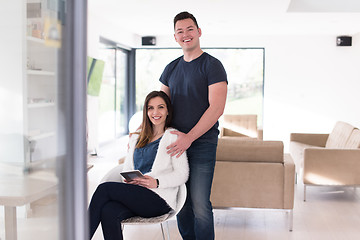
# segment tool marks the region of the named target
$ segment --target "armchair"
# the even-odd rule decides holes
[[[302,178],[304,185],[304,201],[306,201],[306,186],[360,186],[360,130],[348,123],[339,121],[335,125],[330,134],[302,133],[291,133],[290,138],[290,155],[294,158],[296,165],[297,173],[302,173]]]

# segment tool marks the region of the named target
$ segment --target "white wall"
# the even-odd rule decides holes
[[[356,35],[352,47],[337,47],[335,43],[336,36],[292,36],[294,37],[273,38],[265,47],[265,79],[264,102],[264,139],[282,139],[287,147],[290,132],[330,132],[337,120],[346,121],[360,128],[360,113],[357,106],[360,99],[358,92],[360,88],[360,69],[358,65],[360,61],[360,53],[359,49],[360,39]]]
[[[121,23],[116,23],[109,20],[104,16],[97,13],[89,12],[88,17],[88,55],[96,58],[98,57],[99,41],[100,36],[121,44],[128,47],[134,47],[138,46],[141,42],[141,37],[137,35],[127,31],[123,29],[118,25]]]
[[[201,47],[265,47],[265,53],[264,120],[263,118],[264,139],[271,140],[283,140],[287,152],[290,132],[310,132],[327,133],[331,131],[336,121],[345,121],[360,128],[360,113],[358,105],[360,101],[360,57],[360,34],[353,36],[353,43],[351,47],[336,47],[336,35],[304,35],[300,36],[290,35],[258,36],[208,36],[203,32],[201,43]],[[157,47],[178,47],[172,34],[165,36],[157,36]],[[134,35],[132,44],[128,42],[129,46],[139,47],[139,37]],[[121,38],[113,39],[121,42]]]

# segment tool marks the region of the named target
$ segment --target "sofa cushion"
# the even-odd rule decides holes
[[[251,140],[244,140],[244,138],[238,137],[229,137],[227,138],[219,138],[216,157],[217,161],[247,162],[270,162],[283,163],[283,141],[273,141]]]
[[[358,129],[354,129],[351,134],[349,138],[346,143],[345,148],[353,149],[360,148],[360,130]]]
[[[303,166],[304,153],[304,149],[309,148],[315,148],[316,146],[311,145],[303,143],[292,141],[291,141],[289,146],[290,150],[290,154],[292,157],[294,161],[296,168],[296,172],[299,173],[299,170],[304,167]]]
[[[347,123],[340,121],[338,121],[335,125],[334,129],[333,130],[330,134],[327,140],[325,148],[336,148],[341,149],[346,148],[346,143],[355,127]]]

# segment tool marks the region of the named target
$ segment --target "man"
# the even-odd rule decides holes
[[[184,240],[209,240],[214,239],[214,222],[210,195],[216,157],[216,151],[218,136],[218,119],[223,113],[225,105],[227,92],[227,78],[225,70],[220,61],[200,49],[199,39],[202,33],[194,16],[187,12],[180,12],[174,19],[175,40],[182,48],[184,55],[176,59],[167,65],[160,78],[162,84],[161,89],[169,95],[174,106],[173,125],[180,132],[172,132],[178,135],[177,141],[168,146],[168,154],[180,156],[185,150],[189,160],[190,174],[187,184],[187,201],[177,217],[179,230]]]

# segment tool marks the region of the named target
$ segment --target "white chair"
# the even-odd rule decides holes
[[[170,211],[170,212],[163,215],[151,218],[144,218],[137,216],[127,219],[121,222],[122,228],[123,229],[126,224],[132,225],[147,224],[160,224],[163,238],[163,240],[166,240],[164,232],[163,223],[167,223],[166,224],[167,239],[170,239],[170,236],[168,224],[167,220],[168,220],[174,216],[176,216],[183,206],[185,202],[186,198],[186,185],[184,184],[180,186],[180,189],[177,196],[177,205],[175,210]],[[108,172],[103,178],[100,182],[118,182],[122,181],[122,177],[120,175],[120,171],[121,173],[123,167],[121,163],[120,165],[115,167]]]

